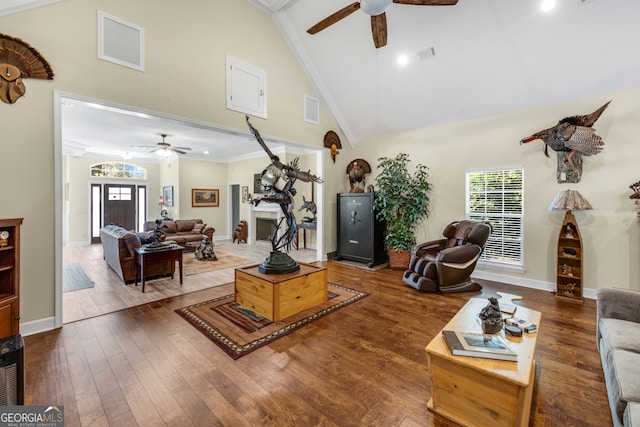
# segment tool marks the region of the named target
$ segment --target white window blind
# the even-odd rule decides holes
[[[480,259],[485,262],[492,263],[504,264],[516,267],[523,267],[524,258],[523,253],[523,221],[524,201],[523,186],[524,172],[522,168],[514,169],[476,171],[466,172],[466,215],[468,219],[490,221],[492,228],[491,235]]]

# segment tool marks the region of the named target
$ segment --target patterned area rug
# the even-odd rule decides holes
[[[63,264],[63,292],[67,292],[90,288],[94,287],[95,283],[89,278],[79,263]]]
[[[231,255],[227,253],[223,249],[216,247],[214,250],[216,254],[217,260],[206,260],[200,261],[195,258],[194,252],[185,252],[183,255],[183,274],[186,276],[203,273],[211,271],[241,266],[243,265],[255,263],[255,262],[248,259]]]
[[[329,283],[328,288],[328,302],[322,303],[282,320],[273,322],[235,303],[233,294],[206,301],[176,310],[175,311],[215,343],[235,360],[313,321],[364,297],[369,294],[349,288]]]

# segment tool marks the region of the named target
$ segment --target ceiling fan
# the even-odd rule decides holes
[[[164,140],[169,135],[165,134],[160,134],[162,138],[162,141],[157,143],[155,146],[132,146],[132,148],[156,148],[150,152],[153,153],[155,152],[161,156],[167,157],[173,152],[180,154],[187,154],[186,151],[190,151],[192,149],[188,147],[173,147]]]
[[[385,46],[387,42],[386,10],[394,3],[411,5],[432,6],[441,6],[456,5],[459,0],[363,0],[353,3],[334,13],[316,24],[306,31],[310,34],[315,34],[346,17],[361,8],[367,14],[371,16],[371,25],[373,38],[376,49]]]

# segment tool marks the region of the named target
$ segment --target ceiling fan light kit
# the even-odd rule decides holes
[[[381,14],[385,12],[390,7],[393,2],[392,0],[361,0],[360,5],[361,9],[366,13],[371,16],[376,16]]]
[[[173,147],[168,143],[165,140],[168,135],[166,134],[160,134],[162,138],[162,141],[157,143],[156,146],[132,146],[132,148],[154,148],[154,150],[151,150],[151,153],[155,153],[164,159],[166,159],[171,156],[172,153],[183,154],[187,154],[186,151],[191,151],[191,148],[187,147]]]

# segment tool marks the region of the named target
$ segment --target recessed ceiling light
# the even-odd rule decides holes
[[[409,62],[409,58],[408,55],[404,54],[400,54],[397,59],[398,64],[401,66],[405,66]]]
[[[204,151],[204,154],[208,155],[209,153],[209,151]]]
[[[540,5],[542,11],[547,12],[551,10],[555,7],[555,0],[545,0],[541,3],[541,7]]]

